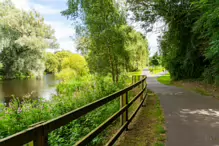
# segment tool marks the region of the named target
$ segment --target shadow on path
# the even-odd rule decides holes
[[[215,98],[207,96],[203,96],[193,92],[185,90],[181,88],[161,84],[157,81],[156,76],[152,76],[148,75],[149,76],[147,80],[148,84],[148,88],[157,94],[160,99],[161,104],[164,110],[165,117],[167,130],[167,140],[166,145],[169,146],[219,146],[219,100]]]

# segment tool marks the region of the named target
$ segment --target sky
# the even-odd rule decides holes
[[[45,23],[51,25],[52,27],[55,31],[55,35],[60,46],[59,50],[63,50],[61,49],[72,51],[70,52],[76,53],[76,45],[72,39],[70,37],[75,35],[75,31],[70,20],[69,20],[64,16],[62,16],[60,12],[67,9],[66,0],[12,0],[16,7],[27,11],[33,9],[34,9],[40,13],[44,18],[45,19]],[[150,50],[150,54],[152,55],[158,50],[157,39],[159,33],[152,32],[147,34]],[[137,25],[136,24],[136,29],[141,32],[141,28]]]
[[[70,36],[74,36],[75,32],[72,25],[71,26],[71,21],[69,20],[64,16],[62,16],[60,12],[66,9],[67,9],[66,0],[12,0],[12,1],[15,5],[17,8],[22,9],[27,11],[33,9],[34,9],[37,11],[44,17],[45,23],[51,25],[51,26],[55,31],[55,35],[60,46],[59,50],[63,50],[61,49],[72,51],[70,52],[76,53],[76,46],[74,42],[72,40]],[[51,51],[53,50],[48,50]]]

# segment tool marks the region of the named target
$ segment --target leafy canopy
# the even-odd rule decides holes
[[[100,75],[105,75],[110,73],[114,82],[118,82],[120,74],[125,71],[127,71],[131,68],[138,68],[138,66],[143,66],[144,61],[148,54],[147,51],[147,41],[140,35],[134,31],[131,27],[127,26],[126,19],[126,14],[124,10],[118,2],[113,0],[80,0],[76,1],[72,0],[68,0],[68,9],[61,13],[66,16],[75,22],[77,30],[78,38],[78,50],[83,53],[86,57],[91,72],[96,73]],[[128,45],[134,43],[139,44],[136,48],[132,47],[132,48]],[[135,61],[136,64],[132,63],[138,57],[139,57],[140,62]],[[141,54],[142,52],[142,57],[136,56],[137,53]],[[139,41],[135,39],[132,39],[132,37],[136,38],[140,38]],[[138,49],[141,51],[136,50]]]
[[[0,56],[0,59],[3,64],[6,78],[14,78],[18,75],[23,75],[41,77],[43,74],[45,68],[44,61],[44,54],[46,48],[55,48],[59,45],[56,44],[56,39],[54,36],[54,30],[48,25],[44,24],[44,18],[40,16],[40,14],[35,11],[22,11],[17,9],[10,1],[6,0],[0,3],[0,14],[1,18],[0,25],[0,45],[2,52]]]

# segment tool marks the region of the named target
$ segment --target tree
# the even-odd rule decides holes
[[[58,72],[59,63],[58,59],[56,55],[52,53],[47,53],[45,59],[46,57],[45,67],[46,65],[46,70],[44,70],[48,73],[54,73]]]
[[[76,73],[77,75],[82,76],[89,73],[89,72],[88,68],[87,63],[84,57],[78,54],[73,54],[69,57],[65,58],[64,59],[62,63],[62,69],[64,69],[68,68],[73,69]]]
[[[60,72],[56,74],[56,77],[61,80],[66,81],[70,79],[72,79],[79,76],[83,76],[89,73],[89,69],[88,68],[87,63],[84,57],[78,54],[72,54],[68,57],[65,57],[62,61],[61,67],[62,69]]]
[[[205,59],[203,51],[199,47],[198,45],[201,41],[197,35],[193,31],[193,27],[195,23],[201,15],[199,8],[194,5],[198,0],[172,0],[168,1],[164,0],[150,0],[146,2],[143,0],[135,0],[130,2],[131,8],[135,13],[136,19],[145,22],[143,26],[149,29],[152,25],[154,23],[162,20],[166,24],[163,35],[161,37],[160,43],[161,49],[160,51],[163,57],[164,62],[166,67],[169,71],[173,79],[177,79],[196,78],[200,77],[204,70]]]
[[[77,75],[77,73],[75,72],[76,71],[70,68],[66,68],[60,71],[60,72],[56,74],[56,77],[57,79],[65,82],[65,81],[69,81],[71,79],[75,78]]]
[[[147,62],[149,55],[148,46],[148,42],[142,34],[132,29],[132,31],[131,32],[127,34],[126,49],[129,53],[129,58],[130,58],[128,63],[125,64],[129,65],[128,70],[129,71],[134,71],[143,69],[146,65],[148,61]]]
[[[0,2],[0,14],[1,18],[0,27],[1,36],[0,39],[2,52],[0,58],[1,62],[3,63],[5,75],[6,78],[15,78],[21,75],[30,76],[41,77],[45,69],[44,60],[45,48],[55,48],[59,45],[56,44],[56,39],[54,36],[54,30],[49,26],[44,23],[44,19],[35,11],[31,11],[27,12],[16,9],[10,1],[6,0],[7,1]]]
[[[58,67],[58,71],[61,71],[62,69],[62,63],[64,59],[69,57],[73,54],[69,51],[67,51],[63,50],[63,51],[56,52],[55,54],[58,59],[59,64]]]
[[[156,66],[161,65],[161,58],[158,54],[158,52],[157,52],[151,57],[150,62],[151,65]]]
[[[111,73],[113,81],[116,82],[118,81],[120,72],[121,72],[120,67],[120,61],[126,52],[124,48],[124,44],[123,37],[119,29],[123,25],[125,24],[125,18],[121,14],[116,7],[114,0],[105,0],[89,1],[91,0],[80,1],[68,0],[69,8],[62,14],[72,18],[80,17],[84,24],[84,30],[86,37],[90,39],[91,45],[88,50],[90,50],[88,60],[89,66],[92,71],[102,74]]]
[[[128,34],[134,30],[127,26],[126,19],[126,15],[122,8],[116,1],[112,0],[105,0],[89,1],[91,0],[80,1],[68,0],[68,9],[62,12],[62,14],[75,21],[79,19],[82,21],[77,28],[78,32],[79,39],[80,39],[78,48],[82,53],[87,54],[86,58],[91,72],[94,72],[103,75],[111,73],[113,82],[118,82],[120,74],[124,71],[128,69],[131,55],[129,51],[126,46],[127,42],[130,40]]]
[[[218,61],[219,55],[219,42],[218,44],[219,36],[218,24],[219,14],[219,1],[215,1],[201,0],[203,1],[198,1],[194,3],[193,4],[194,7],[199,10],[200,14],[197,18],[199,19],[194,23],[193,28],[193,32],[198,39],[199,40],[196,44],[196,47],[202,52],[203,56],[204,62],[203,66],[205,67],[204,69],[203,76],[204,80],[208,83],[219,85],[219,59]]]

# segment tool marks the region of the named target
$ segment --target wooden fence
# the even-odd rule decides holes
[[[31,142],[33,143],[30,145],[39,146],[48,146],[48,133],[49,133],[62,126],[66,125],[84,115],[120,97],[120,103],[121,107],[120,110],[107,119],[107,120],[92,131],[86,136],[76,143],[77,146],[82,146],[87,144],[99,134],[104,130],[117,119],[120,117],[121,125],[120,129],[118,129],[117,133],[108,141],[107,146],[113,145],[122,133],[124,130],[128,129],[129,124],[143,104],[147,96],[147,91],[146,76],[133,76],[132,79],[133,84],[130,86],[122,90],[101,99],[70,112],[63,115],[59,117],[43,123],[38,123],[33,127],[8,137],[0,140],[0,146],[21,146]],[[140,97],[141,101],[137,108],[134,112],[129,118],[128,114],[128,110],[131,105]],[[137,87],[141,87],[142,89],[129,103],[128,99],[128,92]]]

